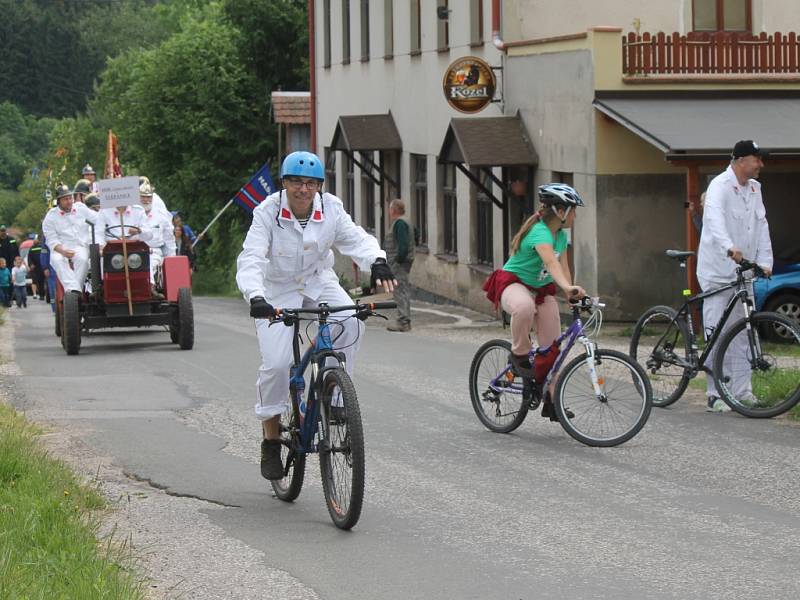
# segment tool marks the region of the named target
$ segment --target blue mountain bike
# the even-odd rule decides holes
[[[329,513],[335,525],[342,529],[350,529],[357,523],[362,509],[365,480],[364,438],[361,415],[354,385],[346,371],[344,354],[335,347],[336,336],[331,331],[336,321],[328,322],[332,313],[351,312],[350,317],[363,321],[372,316],[384,317],[375,310],[397,308],[394,302],[332,306],[323,303],[317,308],[279,309],[270,326],[280,323],[293,328],[293,364],[290,369],[290,406],[281,417],[282,460],[284,467],[284,478],[271,481],[276,496],[283,501],[291,502],[299,496],[304,481],[306,458],[309,453],[318,453],[324,494]],[[304,354],[300,354],[301,322],[318,324],[317,334]],[[302,396],[306,386],[305,373],[310,365],[311,374],[306,397]],[[343,316],[337,315],[336,320],[341,320]]]
[[[509,433],[521,425],[529,411],[539,407],[552,381],[556,378],[553,402],[559,422],[569,435],[582,443],[592,446],[613,446],[626,442],[640,431],[648,419],[652,405],[652,393],[650,383],[644,370],[626,354],[608,349],[598,349],[587,332],[593,325],[598,331],[602,322],[601,305],[596,299],[585,298],[571,306],[572,322],[550,348],[531,348],[529,358],[533,365],[550,353],[551,366],[541,382],[519,375],[510,364],[511,344],[506,340],[499,339],[488,341],[477,350],[470,367],[469,384],[472,406],[482,424],[490,430],[499,433]],[[583,346],[584,352],[562,366],[576,341]],[[595,313],[584,326],[579,315],[582,311]]]

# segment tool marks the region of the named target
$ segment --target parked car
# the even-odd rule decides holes
[[[772,279],[757,279],[754,284],[755,310],[773,311],[788,317],[800,326],[800,262],[790,263],[776,263]],[[788,333],[784,330],[776,330],[764,333],[775,341],[782,341],[786,339]]]

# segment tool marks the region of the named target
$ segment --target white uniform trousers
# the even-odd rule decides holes
[[[89,267],[88,248],[81,246],[73,249],[76,253],[72,258],[68,259],[58,252],[51,252],[50,257],[50,263],[62,285],[65,291],[75,290],[83,292],[85,282]],[[70,268],[70,261],[71,259],[72,265]]]
[[[257,395],[255,407],[256,416],[263,421],[280,414],[290,405],[289,390],[289,369],[293,361],[292,344],[293,329],[280,323],[270,326],[270,321],[266,319],[255,319],[258,343],[262,358],[257,381]],[[347,318],[341,313],[329,319],[334,349],[342,351],[346,359],[346,367],[348,374],[352,375],[354,360],[365,328],[362,322],[354,318]],[[330,306],[352,304],[352,300],[336,281],[328,281],[318,299],[312,301],[298,292],[289,292],[269,301],[277,308],[315,308],[320,302],[327,302]],[[301,322],[301,332],[305,332],[305,324]],[[307,377],[306,385],[310,384]]]
[[[743,330],[728,347],[725,358],[725,372],[732,376],[730,387],[736,398],[748,397],[752,392],[750,363],[748,359],[749,347],[746,330]],[[703,321],[706,340],[709,336],[712,328],[716,326],[723,313],[728,302],[735,292],[732,288],[703,300]],[[735,306],[706,362],[707,367],[713,368],[716,354],[723,334],[738,320],[744,318],[744,311],[741,302],[737,300]],[[707,396],[720,397],[712,376],[707,373]],[[752,285],[749,289],[752,298]]]
[[[161,247],[157,248],[150,248],[150,279],[151,285],[155,286],[155,276],[156,272],[163,262],[163,253]]]

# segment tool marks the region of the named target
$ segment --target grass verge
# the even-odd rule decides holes
[[[96,491],[81,483],[66,465],[49,457],[36,440],[41,431],[26,421],[7,405],[0,403],[0,598],[19,598],[144,599],[143,582],[129,569],[133,562],[129,548],[110,539],[101,545],[97,542],[98,512],[105,508],[104,500]]]

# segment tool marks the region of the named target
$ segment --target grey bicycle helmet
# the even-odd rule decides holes
[[[557,183],[552,183],[539,186],[538,189],[539,197],[542,204],[549,206],[578,206],[583,207],[584,203],[578,193],[569,185]]]

